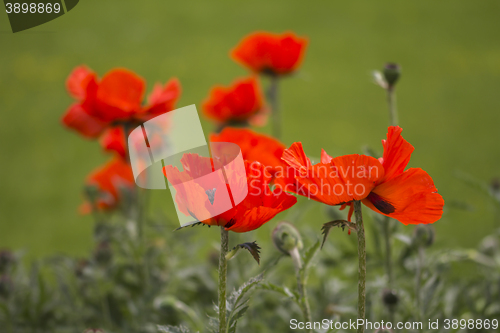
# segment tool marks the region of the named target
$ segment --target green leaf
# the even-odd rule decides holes
[[[262,283],[264,284],[260,284],[258,288],[260,289],[272,291],[279,293],[288,298],[290,298],[296,302],[298,302],[299,296],[298,298],[298,294],[294,293],[291,291],[286,287],[281,287],[277,285],[270,283]]]
[[[175,229],[174,231],[176,231],[190,227],[201,226],[199,225],[203,226],[208,225],[206,226],[210,227],[210,225],[205,224],[201,222],[198,222],[194,223],[182,226]]]
[[[248,250],[257,263],[260,265],[260,247],[255,241],[253,242],[249,242],[236,245],[232,250],[227,253],[226,258],[230,259],[234,258],[240,249],[244,249]]]
[[[322,248],[330,232],[330,229],[334,227],[338,227],[342,228],[343,231],[345,227],[348,227],[350,231],[351,230],[356,231],[356,226],[354,223],[344,220],[337,220],[329,222],[323,224],[321,231],[322,229],[322,234],[324,235],[323,240],[321,244],[321,248]]]
[[[228,327],[228,333],[235,333],[236,331],[237,321],[241,318],[242,318],[245,313],[248,309],[248,306],[242,306],[244,307],[240,307],[237,311],[235,311],[230,319]]]
[[[228,316],[228,328],[233,330],[229,332],[235,332],[236,328],[237,321],[242,317],[248,308],[247,303],[249,299],[247,296],[250,291],[259,284],[263,279],[263,274],[259,274],[259,275],[250,279],[237,290],[235,290],[227,300]]]

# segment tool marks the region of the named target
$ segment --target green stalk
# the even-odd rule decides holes
[[[299,304],[305,320],[307,322],[312,322],[310,307],[307,294],[306,285],[307,284],[306,273],[302,268],[302,261],[297,247],[293,247],[295,248],[289,252],[292,259],[296,272],[297,286],[299,293],[300,298],[299,300]],[[309,329],[307,333],[313,333],[313,329]]]
[[[281,116],[279,108],[278,97],[278,87],[279,77],[276,75],[270,75],[270,84],[268,92],[268,96],[267,96],[271,106],[272,118],[273,122],[272,127],[273,125],[273,136],[277,138],[277,139],[281,139]]]
[[[366,287],[366,251],[365,232],[363,222],[361,205],[361,201],[353,201],[354,208],[354,212],[356,223],[357,230],[358,250],[358,316],[358,320],[360,319],[365,320]],[[357,328],[357,333],[364,333],[364,324]]]
[[[226,314],[226,295],[227,273],[227,262],[226,255],[228,251],[228,232],[223,225],[221,228],[221,246],[219,262],[219,282],[218,295],[219,317],[219,333],[227,333]]]
[[[387,102],[389,110],[390,125],[393,126],[398,126],[398,116],[396,104],[396,98],[395,93],[394,86],[390,86],[386,89],[387,93]]]

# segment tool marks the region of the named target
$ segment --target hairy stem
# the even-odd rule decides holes
[[[226,314],[226,295],[227,273],[227,262],[226,255],[228,251],[228,232],[223,225],[221,228],[221,246],[219,264],[219,284],[218,295],[219,317],[219,333],[227,333]]]
[[[300,297],[299,304],[305,320],[307,322],[312,322],[310,307],[308,298],[306,286],[307,282],[306,272],[302,271],[302,262],[297,246],[291,252],[290,250],[290,255],[293,261],[296,273],[297,283],[297,287]],[[307,332],[313,333],[312,328]]]
[[[396,104],[396,99],[394,87],[389,87],[385,90],[387,91],[387,102],[389,110],[390,125],[393,126],[398,126],[398,116]]]
[[[356,221],[357,230],[358,248],[358,261],[359,263],[358,270],[358,320],[360,319],[365,320],[366,286],[366,253],[365,232],[363,222],[361,205],[361,201],[353,201],[354,209],[354,213]],[[364,325],[359,325],[356,333],[364,333]]]
[[[276,75],[272,75],[268,92],[268,96],[267,96],[271,106],[273,124],[273,136],[277,138],[277,139],[281,139],[281,116],[279,108],[278,97],[278,87],[279,77]]]

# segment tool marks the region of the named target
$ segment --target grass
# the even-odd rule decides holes
[[[484,195],[458,181],[455,175],[459,170],[485,182],[500,174],[499,126],[500,120],[498,89],[500,82],[499,3],[495,1],[373,1],[312,3],[284,1],[220,2],[197,1],[185,2],[161,1],[154,4],[136,1],[81,1],[75,9],[58,19],[27,31],[11,35],[6,14],[0,14],[0,108],[1,112],[0,247],[26,248],[30,257],[59,252],[80,255],[86,254],[91,243],[91,218],[76,213],[82,199],[81,188],[86,175],[106,159],[96,142],[86,141],[61,127],[59,119],[72,100],[64,90],[64,81],[74,66],[84,63],[101,74],[114,67],[124,66],[135,71],[147,80],[149,90],[155,81],[165,81],[172,76],[180,78],[184,91],[179,105],[200,104],[213,84],[229,84],[234,78],[246,75],[246,71],[229,59],[228,52],[245,34],[257,30],[280,32],[290,30],[309,38],[309,47],[301,72],[295,77],[283,81],[280,87],[284,117],[284,143],[302,141],[310,156],[319,156],[321,147],[332,155],[360,152],[362,145],[369,145],[380,151],[388,122],[384,91],[371,83],[370,70],[381,68],[386,61],[396,61],[403,66],[403,75],[397,91],[403,136],[416,147],[409,166],[423,168],[430,173],[447,204],[443,219],[436,223],[438,246],[472,246],[494,228],[494,206]],[[298,227],[307,226],[319,232],[320,225],[327,221],[320,204],[314,204]],[[167,192],[157,193],[153,197],[152,211],[172,211],[172,202]],[[259,240],[270,248],[269,235],[274,222],[258,231]],[[454,209],[452,202],[465,202],[474,208],[469,211]],[[213,128],[213,124],[202,122],[207,135]]]

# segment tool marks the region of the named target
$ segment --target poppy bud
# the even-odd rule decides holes
[[[11,251],[7,250],[3,250],[1,251],[0,252],[0,273],[4,273],[7,272],[8,268],[15,262],[15,260],[14,256]]]
[[[395,309],[399,301],[399,295],[398,297],[396,290],[386,289],[383,291],[382,298],[383,304],[392,311]]]
[[[395,63],[387,63],[384,68],[383,70],[383,74],[386,81],[388,85],[388,88],[391,89],[395,85],[399,78],[401,73],[401,69],[399,65]]]
[[[94,251],[94,260],[99,264],[105,265],[107,264],[111,261],[113,253],[110,245],[108,241],[103,241],[99,243]]]
[[[420,224],[415,227],[412,238],[412,243],[416,248],[421,247],[428,247],[432,245],[434,241],[435,233],[434,228],[430,225],[424,224]]]
[[[13,289],[13,283],[11,279],[8,275],[4,274],[5,275],[0,276],[0,297],[3,298],[7,298],[10,296]]]
[[[274,229],[272,233],[272,239],[274,244],[278,250],[287,255],[290,255],[295,249],[299,250],[303,248],[303,243],[299,231],[291,224],[287,222],[280,222]]]

